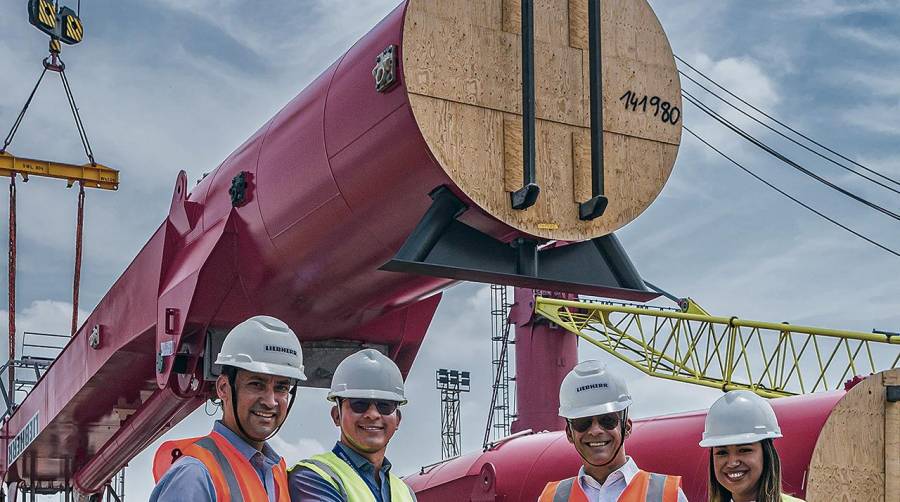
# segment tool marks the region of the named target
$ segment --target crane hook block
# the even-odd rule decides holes
[[[70,45],[76,44],[82,41],[84,33],[83,23],[77,13],[70,8],[65,6],[58,8],[54,0],[28,0],[29,22],[39,30],[54,39]]]

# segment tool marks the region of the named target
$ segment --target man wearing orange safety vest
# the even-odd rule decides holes
[[[150,496],[150,502],[190,501],[195,502],[289,502],[285,461],[265,442],[278,432],[293,404],[297,382],[305,379],[300,343],[293,331],[282,321],[269,316],[255,316],[239,324],[228,333],[215,363],[222,366],[222,372],[215,382],[216,395],[222,400],[223,416],[208,436],[165,442],[154,457],[153,472],[157,484]]]
[[[589,360],[580,363],[565,377],[561,385],[559,415],[567,419],[566,435],[582,459],[582,466],[575,477],[549,483],[540,495],[539,502],[688,502],[680,487],[680,477],[651,473],[640,470],[632,459],[625,454],[624,441],[630,434],[632,423],[628,416],[628,408],[632,403],[632,398],[623,380],[614,375],[599,361]]]

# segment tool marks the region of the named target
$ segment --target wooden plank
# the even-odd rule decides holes
[[[557,46],[570,46],[568,0],[534,0],[534,40]],[[502,7],[502,30],[508,33],[515,34],[521,34],[521,0],[500,0]]]
[[[520,34],[521,18],[521,4],[520,0],[502,0],[502,30],[508,33]]]
[[[676,145],[680,143],[682,130],[683,108],[680,90],[680,84],[675,73],[662,68],[650,69],[638,63],[623,59],[612,58],[603,67],[603,116],[604,130],[658,141]],[[585,99],[585,104],[589,103],[589,94]],[[587,55],[583,61],[587,65]],[[659,105],[653,105],[655,100]]]
[[[503,119],[503,126],[504,140],[503,144],[504,158],[504,189],[507,193],[516,191],[522,187],[524,182],[523,159],[523,125],[521,116],[504,114]]]
[[[876,374],[859,383],[838,402],[821,431],[810,464],[806,495],[807,502],[853,501],[857,500],[874,501],[885,501],[885,428],[885,397],[881,374]]]
[[[884,488],[885,492],[885,500],[900,500],[900,402],[885,403],[885,444],[884,448],[885,456],[884,460],[885,464],[885,484]]]
[[[589,200],[592,196],[591,145],[590,130],[580,129],[573,132],[572,140],[573,146],[572,150],[573,164],[573,202],[580,203]]]
[[[884,424],[885,440],[884,449],[885,477],[885,501],[893,501],[900,500],[900,402],[885,402],[885,420]],[[900,368],[883,372],[883,383],[885,387],[900,385]]]
[[[405,39],[404,65],[408,91],[415,93],[475,105],[511,113],[521,113],[521,42],[517,35],[470,25],[466,26],[449,23],[443,18],[438,18],[420,13],[412,12],[407,15],[410,28]],[[576,125],[584,124],[585,112],[581,105],[583,92],[582,81],[583,77],[581,52],[566,46],[553,46],[536,41],[535,46],[536,76],[535,80],[536,114],[538,118]]]
[[[589,47],[588,34],[588,15],[587,0],[568,0],[569,22],[568,30],[569,32],[569,45],[574,48],[578,48],[587,51]]]
[[[894,368],[896,369],[885,371],[883,374],[884,385],[900,385],[900,368]]]
[[[416,6],[422,11],[434,16],[442,17],[455,24],[471,24],[495,30],[501,30],[503,19],[502,2],[497,0],[427,0]]]

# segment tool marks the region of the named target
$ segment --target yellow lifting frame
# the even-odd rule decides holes
[[[724,390],[745,389],[766,397],[780,397],[841,388],[846,380],[855,376],[896,368],[900,359],[900,336],[783,324],[709,315],[691,300],[686,312],[649,307],[598,302],[589,302],[537,297],[535,303],[536,313],[649,375]]]
[[[117,190],[119,182],[119,171],[100,164],[93,165],[89,164],[77,165],[48,161],[17,157],[5,152],[0,152],[0,176],[10,177],[13,173],[21,175],[24,181],[28,181],[28,176],[37,176],[54,178],[66,180],[69,187],[77,182],[86,188],[96,188],[108,190]]]

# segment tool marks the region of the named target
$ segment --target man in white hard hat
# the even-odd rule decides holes
[[[340,439],[332,450],[298,463],[289,473],[289,486],[292,502],[311,501],[324,502],[408,502],[416,500],[414,492],[398,477],[390,472],[391,464],[385,457],[386,449],[401,420],[400,405],[406,404],[403,379],[399,369],[393,361],[374,349],[364,349],[344,359],[335,370],[327,399],[335,403],[330,413],[335,425],[340,428]]]
[[[251,501],[287,502],[289,498],[285,461],[265,442],[278,432],[293,404],[297,382],[305,379],[300,342],[293,331],[282,321],[268,316],[255,316],[239,324],[229,332],[215,363],[222,366],[222,372],[215,382],[216,394],[222,403],[223,415],[208,436],[165,442],[154,457],[153,471],[157,484],[150,496],[151,502],[244,500]]]
[[[632,502],[686,502],[687,500],[680,487],[680,476],[670,476],[642,471],[625,452],[624,440],[630,435],[632,424],[627,411],[633,400],[624,381],[612,373],[600,361],[588,360],[575,365],[561,383],[559,415],[567,419],[566,435],[582,459],[582,466],[575,477],[549,483],[542,492],[538,502],[580,501],[597,502],[627,501]]]

